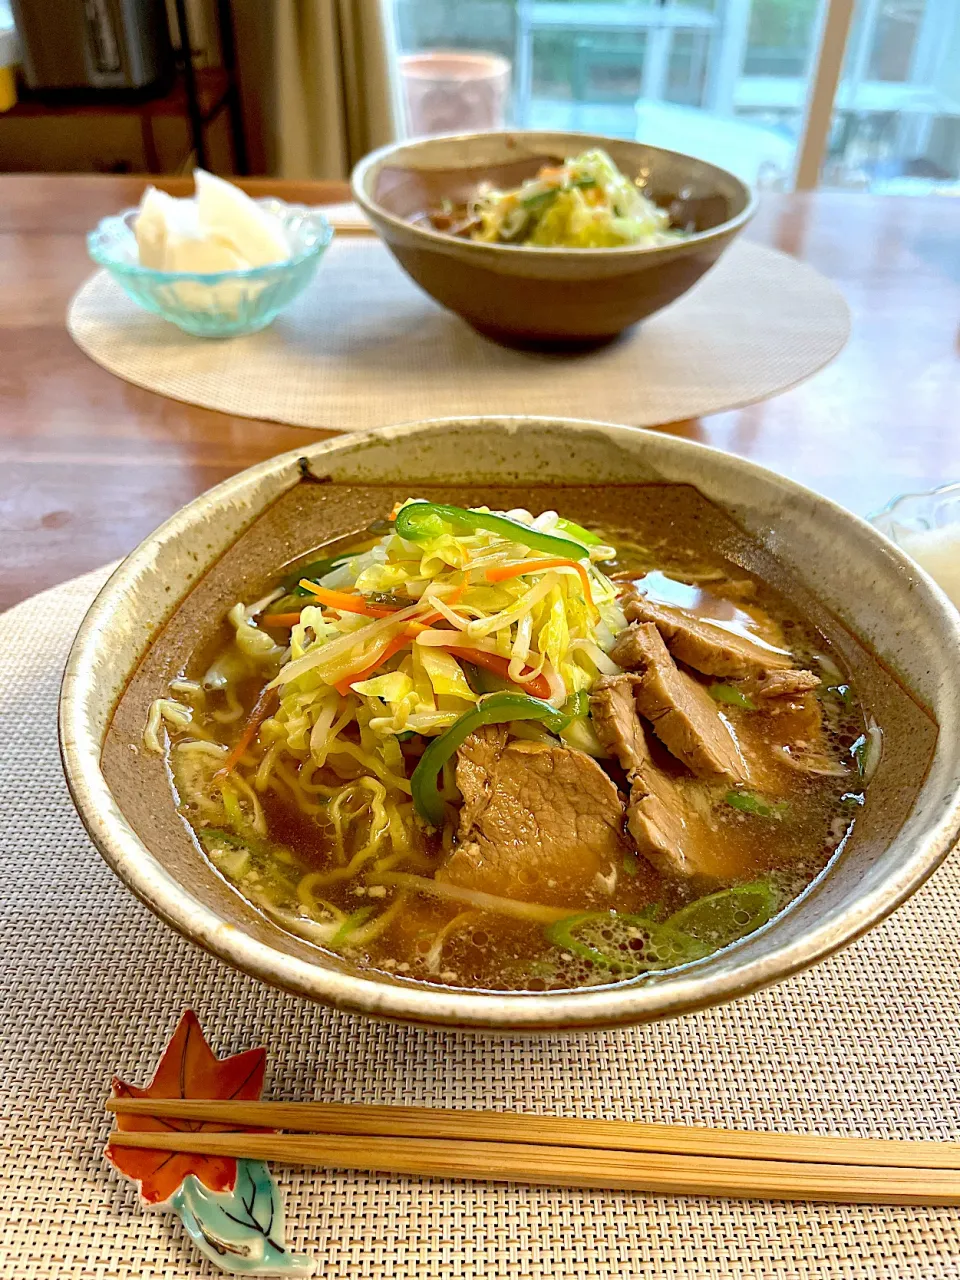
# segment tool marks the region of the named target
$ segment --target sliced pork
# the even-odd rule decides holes
[[[457,845],[435,877],[439,880],[505,897],[563,905],[586,901],[603,905],[615,888],[629,844],[624,834],[624,808],[614,782],[589,755],[569,747],[509,738],[507,726],[489,726],[472,734],[459,750],[455,777],[463,796]]]
[[[672,878],[686,878],[696,875],[711,876],[716,870],[716,835],[685,794],[688,784],[657,763],[636,709],[635,688],[641,681],[636,675],[625,674],[598,680],[591,695],[591,717],[598,738],[617,759],[626,773],[630,788],[627,816],[628,828],[640,853],[661,873]]]
[[[738,678],[763,675],[770,671],[785,670],[793,667],[793,658],[789,652],[766,644],[758,638],[752,639],[727,629],[677,606],[655,603],[640,594],[634,593],[627,596],[623,602],[624,613],[629,621],[655,625],[671,653],[676,659],[704,674],[719,677]]]
[[[619,634],[610,655],[618,665],[637,671],[640,678],[633,686],[637,709],[651,724],[664,745],[696,774],[702,777],[723,777],[733,782],[748,781],[748,770],[730,728],[704,687],[677,666],[667,649],[657,627],[651,623],[635,623]]]

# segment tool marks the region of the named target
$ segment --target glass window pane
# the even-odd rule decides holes
[[[909,79],[916,42],[924,10],[924,0],[887,0],[879,10],[871,44],[867,74],[870,79],[892,82],[902,82]]]
[[[752,183],[783,188],[790,187],[809,83],[811,58],[824,0],[590,0],[395,0],[402,53],[463,50],[498,54],[512,61],[512,91],[505,122],[526,127],[572,129],[637,139],[702,156],[736,172]]]
[[[768,75],[786,77],[804,77],[809,62],[820,0],[756,0],[751,9],[743,71],[747,75]]]
[[[820,182],[827,187],[889,193],[922,194],[934,191],[960,191],[960,4],[955,0],[858,0]]]

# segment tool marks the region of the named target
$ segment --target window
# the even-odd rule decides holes
[[[960,5],[954,0],[858,0],[847,48],[821,180],[823,186],[891,193],[924,193],[936,189],[960,191]]]
[[[441,50],[484,51],[510,60],[513,84],[504,109],[504,123],[543,129],[573,129],[639,139],[710,158],[757,184],[789,189],[801,137],[821,26],[830,0],[395,0],[401,53]],[[824,184],[874,190],[927,189],[931,183],[956,182],[960,160],[960,0],[858,0],[822,172]]]

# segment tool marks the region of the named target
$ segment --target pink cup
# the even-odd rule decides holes
[[[499,128],[504,124],[510,77],[510,62],[494,54],[433,51],[401,57],[400,68],[405,98],[407,130],[410,135],[418,136]]]

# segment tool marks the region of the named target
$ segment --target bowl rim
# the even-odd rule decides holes
[[[111,574],[85,616],[68,657],[61,690],[58,721],[61,755],[68,787],[87,832],[110,867],[151,910],[182,935],[246,973],[279,988],[349,1011],[414,1024],[466,1030],[550,1032],[623,1026],[694,1012],[752,993],[802,971],[857,939],[901,905],[940,865],[960,837],[960,764],[955,765],[953,788],[897,869],[873,890],[777,950],[720,973],[698,978],[693,965],[668,983],[623,985],[559,993],[508,994],[388,984],[371,977],[312,964],[257,940],[193,898],[146,849],[117,806],[100,769],[101,739],[87,710],[94,691],[100,638],[139,574],[155,569],[158,543],[169,543],[193,528],[197,516],[241,499],[250,482],[297,470],[300,458],[319,459],[363,441],[387,443],[475,421],[517,432],[538,423],[574,433],[600,433],[612,441],[628,436],[650,437],[674,451],[702,456],[704,451],[762,481],[776,480],[788,497],[815,501],[851,524],[920,581],[932,608],[960,648],[960,616],[931,578],[872,525],[831,500],[755,462],[700,443],[627,426],[580,419],[501,416],[478,419],[451,417],[382,427],[358,437],[341,435],[278,455],[233,476],[189,502],[148,536]]]
[[[334,228],[323,211],[324,207],[286,202],[275,197],[259,197],[255,203],[265,207],[281,205],[284,212],[311,216],[316,222],[319,237],[312,245],[284,260],[259,266],[208,273],[179,271],[169,272],[146,267],[137,262],[121,262],[102,251],[99,242],[101,237],[116,230],[119,225],[129,235],[135,234],[126,220],[139,211],[139,206],[132,206],[101,218],[86,237],[88,255],[99,266],[115,274],[154,281],[160,284],[187,282],[214,285],[229,281],[254,281],[276,275],[320,257],[331,244],[335,236]]]
[[[427,50],[399,54],[398,62],[403,78],[417,79],[416,72],[419,63],[423,60],[434,58],[452,58],[479,69],[486,68],[489,76],[501,76],[510,71],[511,63],[509,59],[499,54],[477,50],[459,49],[448,47],[433,47]],[[481,77],[458,76],[454,74],[448,77],[444,76],[430,77],[441,83],[448,82],[470,81]]]
[[[353,168],[350,177],[351,193],[363,211],[373,219],[379,218],[397,230],[404,230],[424,237],[439,248],[445,247],[487,256],[507,253],[521,260],[596,260],[603,256],[622,257],[643,257],[667,252],[677,254],[738,232],[753,218],[759,206],[758,193],[734,173],[710,162],[684,153],[633,140],[575,131],[519,129],[499,129],[434,135],[391,142],[367,154]],[[736,183],[744,194],[745,204],[740,212],[717,226],[693,233],[675,242],[656,245],[621,245],[590,248],[516,245],[462,239],[422,226],[390,212],[364,190],[364,183],[370,171],[383,164],[391,155],[406,148],[445,142],[468,143],[475,139],[488,137],[581,139],[599,145],[628,143],[660,154],[694,162],[711,168]]]

